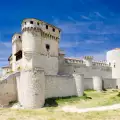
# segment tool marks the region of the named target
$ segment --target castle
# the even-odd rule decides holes
[[[43,21],[35,19],[25,19],[22,23],[22,33],[15,33],[12,38],[12,54],[8,59],[9,63],[9,67],[3,67],[3,76],[0,82],[0,105],[8,105],[12,101],[18,101],[20,105],[26,108],[39,108],[44,106],[45,100],[47,98],[57,97],[74,96],[82,96],[85,89],[93,89],[98,91],[102,91],[102,89],[115,88],[120,88],[120,76],[119,72],[120,68],[120,49],[111,50],[107,52],[107,61],[94,61],[93,56],[85,56],[83,59],[67,58],[66,59],[64,51],[59,48],[61,29],[58,28]]]

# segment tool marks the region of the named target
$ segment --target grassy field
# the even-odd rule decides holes
[[[98,92],[90,90],[88,90],[84,92],[86,94],[82,97],[71,97],[60,99],[62,98],[58,99],[52,99],[54,100],[50,99],[48,100],[48,104],[50,101],[50,105],[53,102],[53,103],[53,107],[55,103],[56,107],[58,105],[60,107],[67,105],[67,106],[71,105],[69,106],[76,106],[78,108],[85,108],[92,107],[101,106],[110,105],[118,103],[120,103],[120,90],[109,90],[102,92]]]
[[[0,109],[0,120],[37,120],[120,120],[120,110],[109,111],[99,112],[80,113],[66,113],[61,110],[62,107],[67,105],[72,106],[76,106],[79,108],[93,107],[98,106],[109,105],[117,103],[120,103],[120,91],[116,90],[108,90],[103,92],[99,92],[93,91],[87,90],[89,91],[85,91],[85,95],[82,97],[75,97],[59,99],[49,99],[46,101],[47,103],[46,105],[52,106],[50,107],[45,107],[41,109],[37,110],[16,110],[8,108]],[[53,107],[54,106],[56,107]]]
[[[49,110],[44,108],[40,110],[18,110],[4,109],[0,109],[0,120],[120,120],[120,110],[113,111],[97,112],[81,113],[67,113],[59,111]]]

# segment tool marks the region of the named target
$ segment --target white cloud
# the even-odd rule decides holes
[[[106,19],[106,17],[105,17],[98,12],[94,12],[97,16],[101,18]]]
[[[12,43],[10,42],[3,42],[4,45],[8,48],[12,48]]]
[[[100,44],[105,42],[101,40],[102,41],[98,40],[86,40],[85,43],[88,44]]]
[[[82,15],[80,17],[86,20],[91,20],[89,17]]]
[[[8,58],[11,53],[11,42],[0,42],[0,66],[3,66],[8,65]]]
[[[75,41],[71,41],[65,42],[61,42],[60,45],[61,48],[71,48],[76,47],[82,42],[78,42],[77,40]]]

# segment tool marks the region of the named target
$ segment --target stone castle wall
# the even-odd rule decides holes
[[[82,96],[84,91],[84,90],[91,89],[97,90],[100,91],[103,89],[116,88],[116,86],[120,86],[119,82],[120,80],[113,79],[109,78],[104,78],[97,76],[95,76],[91,78],[85,78],[84,75],[80,74],[66,75],[44,75],[44,71],[36,68],[34,69],[28,70],[9,75],[8,77],[0,82],[0,104],[4,105],[9,103],[10,101],[14,101],[18,100],[19,103],[26,108],[39,108],[43,106],[46,98],[58,97],[75,96]]]
[[[15,101],[17,100],[17,92],[16,81],[16,77],[15,76],[17,75],[14,74],[9,75],[6,79],[5,77],[4,79],[0,81],[0,105],[7,105],[10,103],[8,102]]]
[[[66,74],[70,75],[75,73],[84,74],[85,77],[87,78],[91,78],[93,76],[101,76],[105,78],[112,78],[112,70],[110,68],[98,66],[94,66],[88,67],[83,64],[62,64],[64,65],[60,66],[60,70],[61,70],[59,74]]]
[[[75,82],[72,76],[59,76],[55,75],[57,76],[46,76],[46,83],[45,88],[46,98],[56,97],[60,97],[71,96],[76,95],[76,91]]]

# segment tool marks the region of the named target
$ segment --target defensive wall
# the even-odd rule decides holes
[[[76,96],[82,96],[84,91],[85,90],[89,89],[93,89],[98,91],[102,91],[103,89],[116,88],[120,88],[120,79],[104,78],[103,78],[100,76],[93,76],[90,78],[86,78],[85,79],[84,74],[79,74],[75,73],[72,75],[45,75],[43,70],[36,68],[36,71],[35,69],[22,71],[23,72],[17,72],[10,75],[6,78],[5,78],[1,81],[0,82],[0,104],[3,105],[8,105],[10,101],[17,101],[23,106],[26,108],[39,108],[44,106],[45,99],[48,98],[57,97]]]

